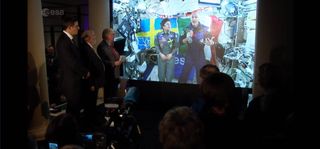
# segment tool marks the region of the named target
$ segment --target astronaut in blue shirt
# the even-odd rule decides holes
[[[172,82],[172,81],[174,77],[174,69],[175,61],[174,54],[177,50],[179,46],[179,38],[177,33],[170,31],[171,27],[170,19],[166,18],[161,21],[161,26],[163,30],[164,31],[160,32],[156,35],[154,43],[155,43],[155,47],[157,51],[158,55],[158,73],[159,81],[168,82]]]
[[[181,37],[181,41],[182,43],[186,43],[188,48],[187,49],[185,57],[185,62],[184,67],[182,71],[182,73],[179,79],[179,83],[187,83],[190,74],[193,67],[195,67],[196,71],[197,83],[199,83],[199,69],[207,63],[205,57],[204,50],[204,46],[206,45],[210,46],[214,45],[213,38],[208,30],[209,28],[199,22],[198,16],[195,12],[195,14],[192,14],[192,19],[190,24],[186,29],[186,34]]]

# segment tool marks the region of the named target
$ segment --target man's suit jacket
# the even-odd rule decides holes
[[[81,55],[78,46],[72,42],[72,40],[64,33],[62,33],[58,39],[56,47],[59,64],[59,68],[60,66],[59,72],[61,76],[61,89],[62,93],[67,99],[70,104],[78,104],[80,103],[82,78],[86,76],[88,72],[88,70],[84,65],[82,62]]]
[[[84,52],[85,51],[87,54],[88,61],[87,65],[91,75],[90,76],[89,81],[89,85],[91,86],[95,86],[96,90],[97,89],[104,86],[105,73],[104,70],[105,69],[104,66],[103,62],[101,59],[91,46],[89,46],[85,41],[82,46]]]
[[[105,78],[106,83],[111,82],[109,81],[113,82],[115,79],[115,74],[114,76],[115,70],[114,61],[112,53],[112,49],[111,48],[105,40],[104,40],[98,45],[97,52],[98,54],[101,58],[105,66],[105,74],[106,78]]]

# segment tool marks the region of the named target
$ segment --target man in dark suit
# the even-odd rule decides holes
[[[80,28],[78,22],[75,18],[69,17],[65,17],[63,21],[63,32],[60,36],[57,42],[56,48],[57,50],[57,54],[59,62],[59,72],[61,76],[61,89],[62,93],[67,99],[67,113],[72,113],[75,117],[79,118],[80,114],[80,111],[82,107],[81,98],[82,84],[83,80],[88,79],[90,75],[89,71],[82,62],[81,55],[79,49],[74,40],[74,36],[78,35],[78,31]]]
[[[90,72],[90,77],[86,82],[85,90],[86,94],[86,98],[84,102],[84,112],[86,117],[90,122],[94,121],[94,119],[96,115],[96,105],[98,94],[98,90],[103,87],[104,87],[104,79],[105,75],[104,68],[105,70],[104,65],[100,57],[97,52],[93,47],[94,44],[95,46],[96,40],[95,34],[93,30],[88,30],[83,32],[81,36],[82,40],[82,46],[81,44],[82,52],[83,50],[86,54],[86,60],[87,64],[86,65]]]

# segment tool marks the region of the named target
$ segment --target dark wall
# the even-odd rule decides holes
[[[293,54],[293,25],[294,27],[293,18],[293,0],[258,0],[257,19],[256,45],[255,60],[255,68],[254,73],[257,74],[258,67],[262,64],[268,62],[279,64],[279,66],[283,68],[287,80],[285,80],[288,88],[291,90],[293,90]],[[253,91],[255,97],[260,95],[264,92],[259,84],[257,75],[255,77]]]
[[[201,98],[200,92],[199,85],[191,84],[180,84],[174,83],[156,82],[142,81],[130,80],[128,83],[129,86],[135,86],[138,90],[137,95],[138,93],[137,104],[138,108],[142,109],[153,110],[167,110],[175,106],[189,106],[197,99]],[[239,110],[241,111],[245,110],[247,104],[248,94],[253,92],[248,88],[236,88],[236,95],[239,100],[238,105]]]
[[[166,109],[175,106],[190,106],[192,102],[200,96],[199,91],[199,85],[189,84],[165,83],[166,82],[156,82],[140,81],[130,80],[129,82],[130,86],[134,86],[137,87],[139,92],[138,103],[139,106],[145,108],[151,107],[152,109],[157,108]]]

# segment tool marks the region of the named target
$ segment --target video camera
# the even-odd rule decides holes
[[[129,87],[126,91],[125,97],[115,97],[107,99],[104,104],[99,107],[99,112],[104,120],[99,127],[92,132],[85,132],[81,133],[83,146],[87,149],[106,149],[110,148],[115,149],[122,149],[122,148],[126,149],[137,148],[141,134],[140,128],[136,119],[133,111],[137,96],[137,88],[133,87]]]
[[[126,96],[122,98],[120,97],[116,97],[108,99],[105,104],[105,117],[106,121],[105,126],[105,130],[107,146],[111,148],[124,148],[128,149],[133,148],[137,148],[141,134],[140,127],[134,115],[133,111],[137,96],[137,89],[134,87],[130,87],[127,91]]]
[[[91,132],[81,133],[82,141],[84,148],[89,149],[135,149],[139,143],[139,139],[141,135],[140,128],[137,121],[133,115],[133,111],[132,110],[134,105],[132,101],[128,101],[124,102],[124,99],[116,97],[117,98],[111,98],[104,104],[105,114],[105,122],[102,129],[97,132]]]

